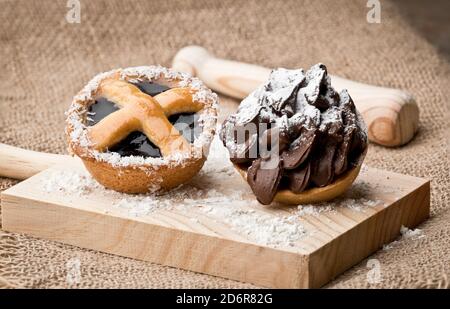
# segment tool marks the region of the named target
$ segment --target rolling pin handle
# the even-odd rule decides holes
[[[26,179],[54,165],[59,164],[67,163],[67,160],[72,160],[72,156],[39,152],[20,148],[0,143],[0,176],[21,180]]]

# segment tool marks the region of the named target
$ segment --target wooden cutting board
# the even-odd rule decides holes
[[[23,233],[86,248],[255,284],[260,286],[280,288],[313,288],[321,286],[397,237],[402,225],[413,228],[429,216],[430,202],[430,184],[428,180],[365,167],[349,192],[336,201],[321,205],[291,206],[274,205],[264,206],[257,203],[248,186],[232,168],[215,140],[216,155],[211,155],[201,173],[187,185],[163,196],[133,196],[120,194],[100,187],[86,173],[80,162],[74,159],[41,172],[1,193],[3,230]]]

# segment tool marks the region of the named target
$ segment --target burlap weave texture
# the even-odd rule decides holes
[[[448,287],[450,272],[450,236],[448,136],[447,106],[450,81],[449,66],[433,49],[402,20],[392,3],[382,0],[382,19],[380,25],[366,22],[366,1],[233,1],[169,1],[81,0],[81,24],[71,24],[66,21],[67,1],[39,0],[0,0],[0,142],[40,151],[65,153],[64,126],[64,113],[73,95],[94,75],[113,68],[153,64],[170,65],[172,58],[179,48],[192,44],[203,45],[219,56],[268,66],[307,67],[318,62],[324,62],[331,73],[372,84],[406,89],[415,95],[421,110],[420,132],[412,142],[402,148],[392,149],[371,145],[365,162],[371,166],[432,179],[432,216],[422,227],[425,238],[399,241],[391,250],[378,252],[371,257],[380,260],[382,279],[380,284],[371,284],[366,280],[368,271],[365,260],[331,282],[328,287]],[[140,287],[155,288],[188,287],[252,287],[251,285],[87,250],[21,235],[0,231],[0,287]],[[67,261],[77,257],[81,262],[81,282],[72,286],[66,281]],[[2,178],[0,182],[0,189],[9,188],[15,181]],[[232,99],[221,97],[223,101]]]

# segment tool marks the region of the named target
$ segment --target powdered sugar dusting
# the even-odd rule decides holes
[[[291,70],[280,68],[272,71],[267,82],[260,86],[242,101],[236,114],[234,115],[236,119],[235,123],[239,125],[244,125],[250,122],[258,116],[266,122],[276,123],[280,130],[288,132],[294,127],[303,124],[307,126],[325,127],[328,124],[336,122],[342,122],[340,110],[339,106],[352,100],[346,90],[338,94],[331,85],[331,80],[330,76],[326,75],[326,68],[320,63],[312,67],[306,72],[302,69]],[[367,128],[360,113],[355,109],[355,124],[349,124],[349,125],[358,127],[362,134],[367,135]],[[331,105],[326,109],[322,111],[315,105],[320,95],[326,101]],[[284,121],[280,122],[280,114],[286,113],[290,115],[288,121]],[[320,94],[322,87],[326,89],[325,95]]]

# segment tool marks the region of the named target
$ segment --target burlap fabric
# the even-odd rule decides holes
[[[365,161],[371,166],[432,179],[432,217],[420,227],[427,237],[400,241],[392,250],[378,252],[371,257],[380,260],[382,280],[380,284],[371,284],[366,279],[368,271],[365,260],[331,282],[328,287],[449,287],[450,253],[449,168],[446,143],[448,121],[446,117],[449,81],[449,67],[428,43],[418,36],[400,17],[393,3],[382,1],[382,24],[369,24],[366,20],[366,1],[121,1],[81,1],[81,24],[70,24],[65,20],[67,0],[4,1],[0,2],[0,142],[40,151],[65,153],[64,126],[64,112],[74,94],[96,73],[118,67],[152,64],[170,65],[171,59],[178,49],[189,44],[201,44],[220,56],[270,66],[307,67],[319,61],[325,63],[332,73],[369,83],[406,89],[415,94],[421,109],[420,133],[409,145],[396,149],[389,149],[372,145]],[[247,287],[251,285],[87,250],[17,234],[0,231],[0,285],[6,287],[135,287],[158,288],[191,287],[196,288]],[[68,284],[66,262],[77,257],[81,263],[81,282],[74,285]],[[16,182],[8,179],[0,179],[0,188],[4,190]]]

